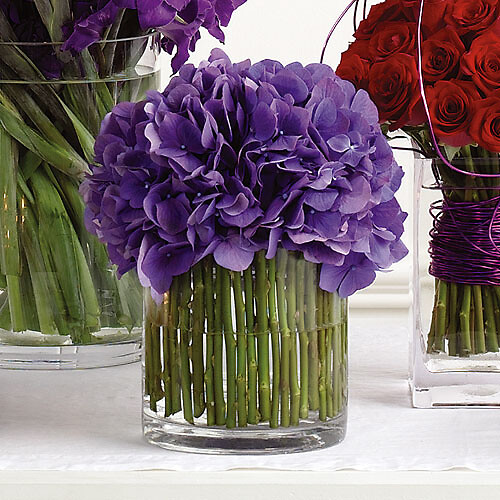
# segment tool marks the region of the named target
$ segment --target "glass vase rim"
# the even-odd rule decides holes
[[[456,163],[460,164],[466,161],[466,160],[471,161],[478,163],[491,161],[492,159],[499,158],[500,160],[500,153],[491,153],[498,156],[485,157],[483,156],[471,156],[466,158],[464,157],[456,157],[451,160],[447,160],[453,165]],[[432,163],[436,161],[442,162],[441,158],[437,156],[435,157],[425,157],[420,155],[416,153],[414,157],[415,161]]]
[[[94,43],[93,45],[112,44],[123,43],[128,42],[132,42],[154,38],[157,36],[161,36],[161,31],[155,30],[150,33],[136,36],[101,40]],[[14,41],[0,40],[0,46],[14,46],[31,47],[59,47],[63,45],[66,41],[60,41],[56,42],[50,41],[37,42],[25,41]]]

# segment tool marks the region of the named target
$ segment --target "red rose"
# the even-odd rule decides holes
[[[366,89],[368,84],[368,75],[370,67],[370,62],[364,58],[368,56],[368,42],[364,40],[359,40],[351,44],[348,50],[342,54],[340,63],[336,70],[336,74],[342,78],[349,81],[354,84],[356,88],[360,89],[361,88]]]
[[[454,147],[461,147],[473,142],[469,134],[469,126],[473,110],[474,103],[481,98],[474,84],[470,82],[455,80],[448,81],[438,81],[434,87],[427,87],[426,92],[432,122],[436,135],[440,141]]]
[[[449,0],[425,0],[423,16],[423,22],[424,34],[427,33],[431,34],[445,27],[444,16]],[[410,21],[417,22],[419,18],[421,0],[400,0],[403,11],[406,16]]]
[[[424,122],[424,113],[420,94],[418,73],[414,57],[406,54],[396,54],[383,61],[373,64],[369,73],[369,83],[368,90],[379,111],[381,122],[392,121],[391,130],[395,130],[405,125],[418,125]]]
[[[415,54],[417,25],[413,23],[407,23],[395,21],[390,21],[381,23],[374,32],[369,42],[369,52],[372,60],[377,61],[398,53]]]
[[[407,21],[402,11],[399,0],[387,0],[385,2],[372,6],[368,15],[360,24],[354,35],[356,39],[362,39],[366,40],[371,38],[371,35],[380,23],[387,21],[395,21],[400,20]]]
[[[449,26],[457,31],[459,35],[483,30],[493,24],[498,19],[498,0],[454,0],[449,3],[445,15],[445,21]]]
[[[500,88],[500,36],[493,30],[488,30],[473,41],[469,51],[462,57],[462,70],[466,75],[470,75],[477,87],[487,94],[494,90]]]
[[[445,28],[440,31],[426,40],[422,45],[423,72],[425,81],[430,82],[452,78],[457,76],[461,57],[465,51],[465,46],[454,30],[449,28]]]
[[[475,103],[473,116],[469,129],[472,139],[485,149],[491,152],[500,152],[500,90],[497,90],[488,97],[480,100]]]

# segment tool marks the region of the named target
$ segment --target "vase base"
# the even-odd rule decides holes
[[[462,408],[467,407],[472,408],[476,407],[481,408],[496,408],[500,407],[500,380],[498,384],[471,384],[425,387],[417,387],[410,382],[410,387],[412,394],[412,403],[415,408],[438,408],[442,407],[451,408]]]
[[[109,367],[127,364],[139,361],[141,353],[141,342],[137,340],[117,343],[79,346],[72,345],[58,346],[16,346],[4,344],[0,344],[0,369],[51,370],[60,370],[83,369]]]
[[[291,453],[304,452],[332,446],[341,442],[345,435],[347,416],[345,412],[326,422],[301,422],[299,427],[271,429],[267,424],[263,424],[244,428],[228,429],[221,427],[197,425],[192,425],[180,420],[176,422],[171,419],[163,419],[151,416],[146,409],[143,414],[144,436],[149,443],[163,448],[176,451],[220,455],[250,455]]]

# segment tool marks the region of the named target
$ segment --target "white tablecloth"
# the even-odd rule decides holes
[[[171,452],[148,445],[141,437],[141,376],[139,364],[107,369],[67,372],[0,371],[0,470],[30,470],[115,471],[168,469],[181,471],[262,468],[323,471],[344,469],[369,470],[441,470],[458,467],[487,471],[500,470],[500,409],[446,409],[418,410],[411,408],[407,380],[407,331],[403,315],[399,319],[379,317],[352,320],[350,330],[350,393],[348,433],[344,443],[329,449],[301,454],[252,457],[233,457],[197,455]]]

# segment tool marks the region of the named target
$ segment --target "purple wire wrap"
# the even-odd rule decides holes
[[[459,202],[453,201],[448,198],[432,204],[430,212],[434,220],[432,230],[430,231],[431,239],[429,251],[431,258],[429,273],[440,280],[473,285],[489,285],[500,286],[500,220],[498,216],[500,196],[481,202]]]

